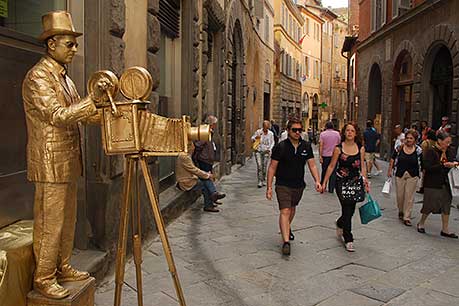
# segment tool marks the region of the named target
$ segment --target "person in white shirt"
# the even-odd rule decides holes
[[[395,140],[395,142],[394,149],[398,152],[402,144],[404,143],[405,135],[402,131],[402,129],[400,125],[396,125],[394,129],[394,131],[397,136]]]
[[[267,184],[266,183],[266,175],[267,167],[270,155],[275,143],[274,138],[273,132],[269,130],[270,126],[270,122],[266,120],[263,123],[263,128],[257,130],[252,137],[252,142],[259,142],[258,146],[255,146],[255,154],[257,166],[258,182],[258,189]]]

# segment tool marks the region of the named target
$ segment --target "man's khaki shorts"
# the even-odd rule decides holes
[[[303,192],[305,188],[292,188],[285,186],[276,186],[275,189],[279,206],[279,209],[289,208],[296,207],[299,203],[302,197]]]
[[[376,157],[375,156],[375,152],[370,152],[372,153],[366,152],[365,153],[365,160],[368,161],[372,161],[372,162],[374,161]]]

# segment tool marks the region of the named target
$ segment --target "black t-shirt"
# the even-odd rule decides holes
[[[397,158],[396,171],[395,175],[398,177],[402,177],[407,170],[410,175],[412,177],[420,176],[419,175],[419,165],[418,156],[416,150],[412,151],[414,152],[410,154],[405,153],[403,149],[403,147],[398,154],[398,152],[394,152],[394,153],[392,157],[395,161]]]
[[[304,188],[306,184],[304,180],[305,168],[305,164],[307,160],[314,157],[311,145],[310,143],[303,140],[300,140],[299,144],[296,150],[288,137],[287,139],[278,143],[273,149],[271,158],[279,162],[276,172],[276,185],[294,188]]]

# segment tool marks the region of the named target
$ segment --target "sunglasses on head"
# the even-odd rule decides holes
[[[295,133],[300,132],[300,133],[304,131],[303,130],[302,128],[291,128],[291,131]]]

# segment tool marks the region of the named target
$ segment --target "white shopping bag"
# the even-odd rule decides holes
[[[453,197],[455,197],[459,196],[459,187],[456,187],[454,183],[454,175],[452,170],[448,173],[448,177],[451,191]]]
[[[390,196],[390,192],[392,183],[392,178],[389,177],[386,181],[383,187],[382,192],[385,196]]]
[[[455,188],[459,188],[459,169],[455,167],[451,169],[449,173],[451,174],[450,181],[452,178],[452,183]]]

